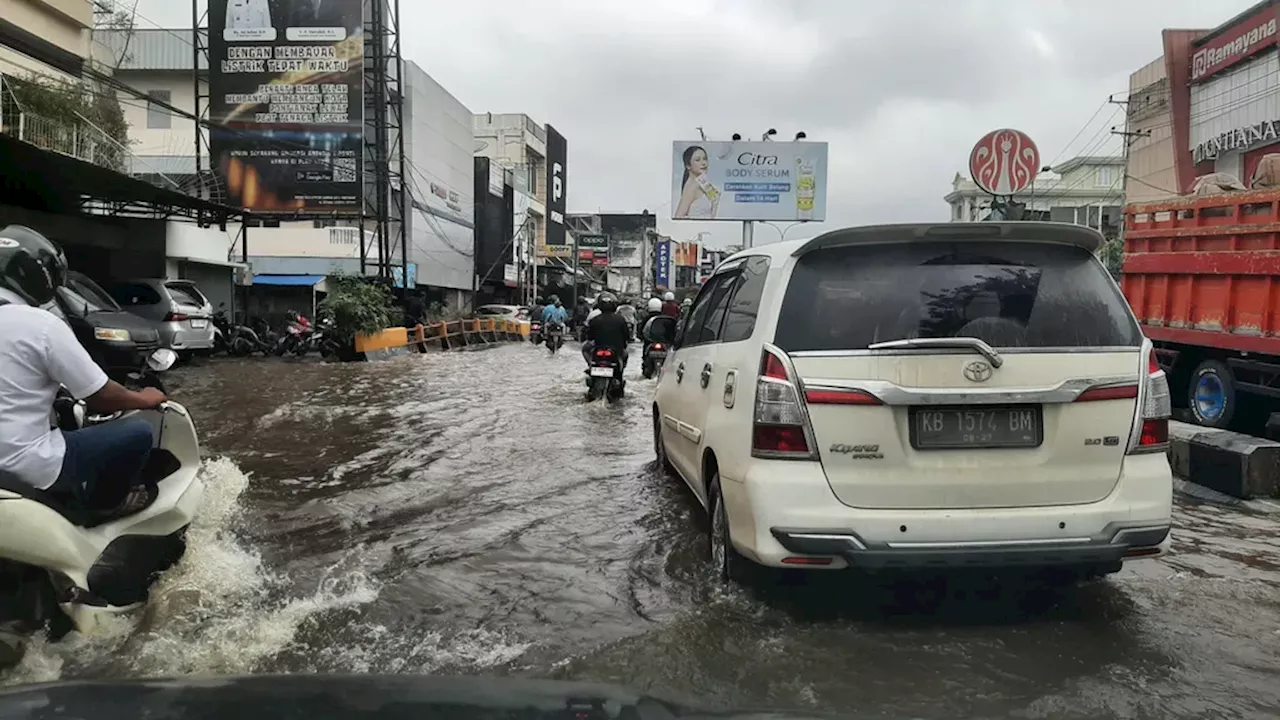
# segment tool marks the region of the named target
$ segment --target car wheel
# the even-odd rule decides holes
[[[732,544],[728,518],[724,505],[718,474],[713,477],[709,488],[708,499],[711,519],[709,533],[709,543],[712,566],[721,581],[730,581],[742,584],[749,584],[756,576],[756,566],[734,549]]]
[[[1189,406],[1196,422],[1202,426],[1218,428],[1229,428],[1237,409],[1237,396],[1231,371],[1224,363],[1216,360],[1206,360],[1200,364],[1192,374],[1188,387],[1189,397]]]
[[[674,474],[674,467],[670,461],[667,454],[663,437],[663,430],[660,416],[656,414],[653,420],[654,446],[656,459],[658,467],[664,472],[668,474]]]

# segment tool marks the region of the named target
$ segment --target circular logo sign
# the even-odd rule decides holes
[[[993,372],[993,368],[989,363],[982,361],[974,361],[966,364],[963,369],[963,373],[966,378],[973,382],[984,382],[992,376]]]
[[[972,180],[984,191],[997,196],[1008,196],[1017,194],[1031,185],[1039,171],[1040,157],[1038,149],[1030,137],[1020,131],[1008,128],[995,130],[985,135],[972,149],[969,161],[969,168]]]
[[[17,241],[10,238],[6,238],[0,237],[0,248],[6,249],[10,249],[19,247],[19,243]]]

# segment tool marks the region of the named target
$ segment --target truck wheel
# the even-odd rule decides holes
[[[1188,403],[1197,424],[1208,427],[1225,428],[1230,425],[1236,413],[1238,402],[1232,374],[1227,365],[1217,360],[1205,360],[1193,371],[1188,387]]]

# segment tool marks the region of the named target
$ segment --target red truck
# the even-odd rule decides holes
[[[1168,373],[1175,404],[1189,409],[1194,422],[1211,427],[1235,426],[1252,430],[1280,410],[1280,189],[1272,188],[1134,204],[1126,206],[1122,289],[1147,336],[1155,343],[1160,361]]]

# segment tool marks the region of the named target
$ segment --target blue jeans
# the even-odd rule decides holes
[[[123,501],[137,480],[149,457],[153,441],[151,424],[141,419],[125,419],[63,433],[66,449],[60,474],[51,490],[72,494],[83,504],[90,507],[105,509],[116,507]]]

